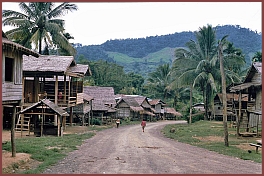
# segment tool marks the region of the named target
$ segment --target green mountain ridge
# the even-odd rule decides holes
[[[180,47],[184,47],[187,42],[191,40],[195,40],[195,32],[188,31],[190,32],[182,32],[178,33],[159,36],[152,36],[144,38],[132,39],[120,39],[110,40],[100,45],[95,45],[83,46],[80,44],[76,44],[75,46],[77,53],[75,59],[78,63],[78,57],[82,55],[85,58],[91,61],[104,60],[108,62],[113,62],[124,67],[125,72],[133,72],[137,74],[141,74],[144,78],[145,77],[156,68],[160,65],[167,63],[172,63],[174,59],[174,50]],[[214,27],[216,32],[217,39],[221,39],[223,36],[228,35],[228,41],[234,44],[235,47],[240,48],[245,56],[246,62],[247,67],[250,66],[253,55],[258,51],[262,51],[262,34],[251,30],[247,28],[243,28],[238,25],[226,25],[222,26],[218,26]]]
[[[114,62],[124,67],[125,72],[135,72],[140,74],[145,77],[150,72],[154,71],[157,66],[157,65],[161,65],[167,63],[173,64],[172,63],[175,58],[174,57],[174,52],[176,48],[173,48],[167,47],[157,52],[156,52],[148,54],[148,55],[142,58],[136,58],[128,56],[128,55],[116,52],[106,52],[110,58],[112,58]]]

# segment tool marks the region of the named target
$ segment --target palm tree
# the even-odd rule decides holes
[[[7,36],[17,42],[28,48],[35,48],[41,55],[42,45],[44,44],[49,47],[51,47],[55,44],[59,46],[59,47],[68,51],[73,55],[75,54],[75,50],[64,35],[64,20],[56,18],[63,15],[69,11],[77,10],[78,9],[76,5],[65,2],[55,7],[55,3],[51,2],[31,2],[27,4],[22,1],[19,6],[23,13],[10,10],[2,10],[2,23],[4,26],[9,25],[15,27],[15,28],[6,32]]]
[[[185,68],[185,70],[181,69],[177,72],[181,73],[181,84],[190,85],[190,81],[194,82],[192,88],[197,87],[202,93],[204,98],[205,110],[205,119],[207,119],[209,106],[213,106],[213,99],[216,92],[221,84],[221,74],[219,68],[219,60],[216,56],[218,51],[215,32],[209,24],[207,27],[199,28],[199,31],[195,33],[196,35],[196,41],[191,40],[186,43],[186,48],[179,48],[175,50],[175,58],[174,65],[178,65],[181,68]],[[240,77],[236,74],[240,72],[242,67],[245,63],[245,59],[240,49],[235,48],[232,43],[226,41],[226,47],[224,48],[225,58],[224,70],[225,70],[227,81],[229,83],[240,82]],[[175,71],[175,66],[173,68]]]
[[[155,71],[150,73],[148,79],[147,79],[149,83],[148,83],[151,87],[155,89],[156,92],[162,92],[162,96],[161,94],[159,97],[164,99],[165,102],[169,92],[169,91],[168,87],[171,82],[171,69],[169,63],[163,65],[162,65],[161,64],[158,68],[157,67]]]
[[[182,75],[181,77],[186,80],[190,80],[189,76],[196,76],[192,79],[193,83],[192,87],[198,87],[202,91],[204,99],[205,109],[205,114],[204,119],[207,119],[208,115],[209,103],[213,98],[213,93],[216,92],[215,78],[219,77],[217,74],[217,70],[215,66],[217,60],[214,57],[216,53],[216,36],[214,31],[211,25],[206,26],[208,27],[199,28],[198,32],[195,33],[197,42],[192,40],[186,43],[187,48],[180,48],[175,50],[175,57],[183,59],[185,60],[181,61],[186,63],[187,69]],[[181,60],[177,61],[178,62]]]

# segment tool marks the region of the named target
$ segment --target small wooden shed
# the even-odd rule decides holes
[[[70,115],[60,107],[51,101],[47,99],[43,99],[36,103],[35,103],[28,107],[18,112],[19,115],[23,114],[23,118],[22,119],[20,115],[18,120],[23,122],[17,122],[17,124],[16,128],[21,131],[21,136],[23,131],[28,131],[29,135],[30,135],[31,130],[33,131],[35,135],[39,135],[42,136],[46,134],[61,136],[63,136],[63,131],[66,127],[65,122],[66,124],[66,116]]]

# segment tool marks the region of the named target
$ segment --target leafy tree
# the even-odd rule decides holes
[[[8,25],[16,27],[6,32],[6,33],[9,38],[12,39],[26,47],[30,48],[35,47],[39,52],[41,54],[43,44],[49,47],[56,45],[63,49],[68,51],[71,55],[75,55],[75,50],[72,46],[68,41],[64,34],[64,20],[56,18],[63,15],[69,11],[77,10],[78,9],[76,5],[65,2],[56,7],[54,2],[31,2],[27,4],[22,1],[19,6],[23,13],[18,12],[11,10],[2,10],[2,23],[4,26]]]

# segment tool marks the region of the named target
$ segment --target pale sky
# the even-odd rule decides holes
[[[121,3],[111,2],[100,3],[84,2],[81,3],[73,2],[80,8],[76,11],[70,12],[59,18],[66,20],[65,21],[65,31],[71,34],[75,38],[69,42],[76,43],[80,43],[84,45],[100,45],[108,40],[134,38],[141,38],[151,36],[173,34],[176,32],[191,31],[197,31],[199,28],[210,24],[214,27],[218,25],[240,25],[241,27],[248,28],[254,31],[262,32],[262,6],[261,2],[143,2],[125,2]],[[2,2],[2,9],[20,11],[18,3],[6,2]],[[4,33],[8,29],[3,26]]]

